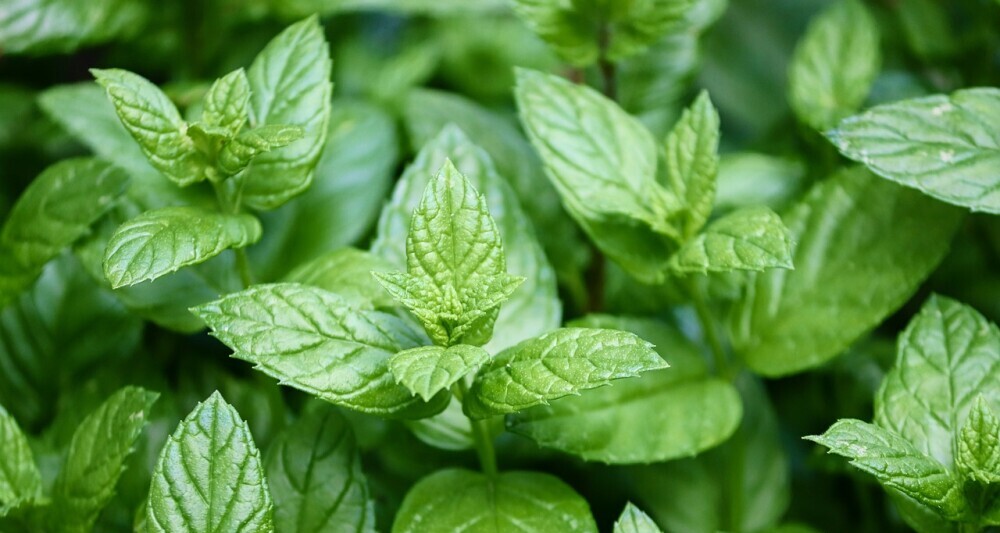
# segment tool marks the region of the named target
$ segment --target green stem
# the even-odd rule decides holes
[[[488,420],[477,420],[469,417],[474,443],[483,473],[491,478],[497,476],[498,470],[497,466],[495,449],[488,425]],[[462,402],[468,391],[468,386],[464,380],[460,380],[452,390],[453,394],[459,402]]]
[[[243,247],[235,249],[236,267],[244,288],[248,288],[253,284],[254,280],[253,276],[246,251]]]
[[[710,348],[716,368],[716,372],[720,375],[730,379],[736,374],[730,365],[716,328],[716,322],[706,301],[704,290],[696,281],[692,280],[688,287],[692,302],[699,320],[704,337]]]
[[[238,214],[240,210],[239,190],[235,200],[231,200],[224,187],[223,183],[219,182],[212,182],[212,187],[215,193],[218,206],[221,211],[225,213]],[[247,254],[244,248],[234,249],[236,262],[235,266],[244,289],[250,287],[253,283],[254,279]]]

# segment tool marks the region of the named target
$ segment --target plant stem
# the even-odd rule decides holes
[[[235,249],[236,267],[244,288],[248,288],[253,284],[254,280],[253,276],[246,251],[243,247]]]
[[[250,287],[254,280],[248,257],[244,248],[238,248],[234,250],[236,262],[235,266],[244,289]],[[221,211],[225,213],[238,214],[240,211],[240,201],[238,198],[234,201],[230,199],[230,195],[227,194],[222,183],[212,182],[212,187],[215,193],[218,206]]]
[[[469,417],[474,443],[483,473],[489,477],[495,477],[498,472],[495,449],[494,447],[487,420],[477,420]],[[468,392],[468,386],[464,380],[460,380],[452,389],[453,395],[461,403]]]
[[[616,68],[615,64],[608,60],[607,55],[608,49],[610,45],[610,32],[608,24],[602,24],[598,35],[598,39],[600,50],[600,58],[598,64],[599,69],[603,83],[603,92],[607,98],[617,101]]]
[[[702,332],[711,350],[717,373],[727,378],[733,378],[735,374],[729,363],[718,333],[715,320],[706,301],[703,287],[693,280],[688,285],[690,295],[701,326]]]

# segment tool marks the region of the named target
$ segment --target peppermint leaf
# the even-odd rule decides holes
[[[562,328],[536,338],[525,341],[498,354],[476,376],[465,402],[465,412],[475,418],[484,418],[495,415],[515,412],[584,390],[607,385],[614,379],[638,376],[642,372],[669,367],[653,349],[651,344],[628,332],[605,329],[575,328]]]
[[[410,391],[421,396],[427,402],[438,392],[449,388],[477,367],[489,360],[489,354],[481,348],[467,345],[456,345],[447,348],[436,346],[419,347],[397,353],[390,361],[390,367],[397,382],[404,384]]]
[[[219,153],[218,164],[221,170],[227,175],[234,175],[242,171],[257,157],[273,150],[287,146],[301,139],[304,134],[302,129],[296,126],[266,125],[245,131],[226,144]]]
[[[114,288],[133,285],[148,280],[152,280],[186,266],[203,262],[230,248],[242,248],[260,240],[262,230],[259,221],[253,216],[246,214],[229,215],[191,207],[170,207],[146,212],[126,222],[115,231],[108,244],[104,262],[105,275]]]
[[[286,276],[284,281],[309,285],[334,293],[359,307],[371,306],[378,307],[392,307],[395,302],[372,276],[373,271],[387,272],[393,270],[392,264],[371,253],[351,248],[343,248],[326,254],[298,267]]]
[[[667,178],[666,185],[671,192],[684,201],[685,209],[678,216],[677,224],[687,239],[700,230],[713,211],[719,162],[718,149],[720,127],[718,113],[712,104],[707,93],[703,91],[689,108],[685,110],[666,139],[664,146]]]
[[[429,531],[452,531],[471,530],[494,533],[516,530],[528,533],[541,533],[555,531],[596,532],[597,528],[587,503],[567,485],[551,475],[531,472],[504,472],[492,478],[480,473],[456,469],[444,469],[424,478],[410,489],[393,523],[392,533],[413,533]]]
[[[880,68],[879,29],[874,19],[862,3],[857,0],[841,0],[831,5],[812,21],[804,36],[797,46],[789,70],[789,102],[799,119],[817,130],[824,130],[857,111],[866,98]]]
[[[955,459],[958,470],[967,479],[971,479],[984,484],[993,484],[1000,483],[1000,422],[985,399],[981,395],[969,413],[968,418],[959,435],[958,446],[958,452]]]
[[[619,518],[615,523],[613,533],[661,533],[661,531],[652,519],[631,503],[628,503]]]
[[[272,503],[258,451],[247,426],[233,407],[226,403],[220,393],[216,392],[200,404],[183,420],[164,446],[155,469],[146,508],[146,531],[151,533],[184,531],[194,533],[237,532],[268,533],[274,531]]]
[[[1000,90],[993,88],[974,88],[957,91],[950,96],[940,95],[917,98],[875,107],[861,114],[846,119],[827,134],[843,155],[861,163],[880,176],[952,204],[987,213],[1000,213],[1000,176],[994,170],[1000,160],[1000,141],[995,124],[1000,123]]]
[[[42,484],[40,475],[27,440],[16,421],[4,408],[0,405],[0,517],[5,516],[10,510],[42,499]]]
[[[250,87],[245,71],[240,68],[216,80],[210,88],[204,98],[202,116],[202,121],[209,126],[220,128],[225,131],[227,137],[234,137],[248,120],[249,113]]]
[[[250,125],[255,128],[266,125],[286,125],[301,128],[303,132],[302,140],[286,147],[268,152],[258,157],[245,179],[243,198],[245,204],[256,209],[267,210],[276,208],[304,191],[310,184],[326,139],[331,106],[330,100],[332,91],[329,47],[316,17],[312,16],[290,26],[272,40],[256,58],[247,72],[251,93],[250,106]]]
[[[106,90],[119,118],[154,168],[182,187],[204,180],[207,163],[195,148],[193,142],[186,134],[187,127],[176,107],[161,90],[142,76],[121,69],[91,69],[92,73],[99,84]]]
[[[684,274],[691,273],[724,272],[735,270],[763,271],[772,268],[792,269],[792,244],[788,229],[777,214],[765,207],[748,207],[731,213],[710,224],[705,231],[683,245],[671,259],[669,265],[674,272]]]
[[[421,417],[444,409],[448,398],[444,395],[427,404],[416,398],[403,386],[396,384],[389,369],[389,360],[397,352],[426,344],[426,339],[409,329],[403,321],[390,314],[357,308],[335,294],[303,285],[285,283],[256,286],[191,310],[208,324],[214,336],[233,349],[235,357],[255,364],[258,369],[288,385],[335,404],[368,413],[404,417]]]

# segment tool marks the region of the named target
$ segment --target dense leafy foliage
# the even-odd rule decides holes
[[[1000,54],[1000,3],[989,0],[208,0],[7,0],[0,8],[0,532],[490,532],[741,533],[839,531],[971,532],[1000,527]]]

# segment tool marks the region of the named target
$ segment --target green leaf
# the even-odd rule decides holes
[[[971,308],[944,297],[932,296],[899,338],[896,366],[886,375],[875,401],[875,423],[898,434],[910,442],[921,452],[935,459],[949,469],[955,466],[954,453],[962,425],[968,418],[977,398],[981,396],[988,406],[995,410],[1000,408],[1000,389],[994,385],[1000,380],[1000,330]]]
[[[360,456],[349,424],[337,410],[327,407],[311,409],[276,438],[268,454],[266,463],[267,481],[274,499],[276,530],[303,533],[319,533],[335,531],[374,532],[374,511],[361,466]]]
[[[714,203],[719,160],[718,151],[720,128],[718,113],[712,104],[707,93],[703,91],[689,108],[685,110],[665,140],[664,149],[667,176],[665,186],[682,201],[685,208],[679,215],[678,225],[685,238],[690,238],[700,230],[711,214]]]
[[[209,126],[223,129],[228,137],[234,137],[248,120],[249,114],[250,86],[245,72],[241,67],[216,80],[205,95],[203,103],[202,121]]]
[[[729,318],[734,350],[754,371],[769,376],[786,375],[819,365],[836,356],[903,304],[944,257],[961,216],[960,211],[870,175],[861,168],[842,171],[817,185],[783,217],[795,246],[792,256],[795,270],[776,269],[752,275]]]
[[[525,341],[498,354],[476,376],[465,402],[465,412],[475,418],[484,418],[495,415],[515,412],[581,391],[610,384],[610,380],[637,376],[642,372],[669,367],[653,349],[652,345],[632,333],[607,329],[577,328],[562,328],[536,338]]]
[[[402,267],[405,262],[404,236],[410,232],[411,213],[418,207],[424,191],[447,159],[451,160],[459,170],[484,197],[489,212],[496,215],[495,220],[503,245],[503,253],[509,274],[523,277],[524,281],[503,305],[497,316],[493,338],[485,347],[492,353],[560,326],[561,311],[552,270],[534,237],[535,232],[513,191],[497,173],[488,155],[470,142],[463,132],[450,124],[426,145],[398,182],[391,201],[384,209],[379,220],[379,232],[372,246],[373,252]]]
[[[705,231],[683,245],[671,259],[669,265],[673,271],[681,274],[715,272],[726,272],[734,270],[744,270],[761,271],[773,268],[792,269],[792,242],[788,229],[782,222],[780,217],[768,208],[759,206],[740,209],[719,219],[708,226]]]
[[[126,222],[116,230],[108,244],[104,262],[105,275],[114,288],[133,285],[148,280],[152,280],[186,266],[203,262],[230,248],[242,248],[260,240],[262,230],[259,221],[251,215],[245,214],[228,215],[192,207],[170,207],[146,212]]]
[[[26,437],[18,426],[16,420],[0,405],[0,517],[5,516],[9,511],[22,505],[42,500],[42,485],[41,478]]]
[[[813,20],[795,50],[789,70],[789,101],[798,118],[816,130],[825,130],[858,110],[864,102],[879,71],[881,60],[879,50],[880,32],[875,20],[859,0],[837,0]]]
[[[615,523],[613,533],[661,533],[661,531],[652,519],[631,503],[628,503],[619,518]]]
[[[473,531],[487,533],[498,533],[517,530],[527,533],[543,533],[557,531],[596,532],[597,528],[586,501],[559,479],[547,474],[531,472],[504,472],[492,478],[480,473],[456,469],[444,469],[424,478],[410,489],[393,523],[392,533],[401,533],[437,531]]]
[[[304,131],[296,126],[272,125],[266,125],[245,131],[226,144],[219,153],[218,164],[221,170],[228,175],[234,175],[244,170],[256,157],[276,149],[287,146],[303,138]]]
[[[402,383],[412,392],[419,395],[426,401],[430,401],[432,397],[441,391],[449,388],[472,371],[490,359],[489,354],[480,347],[465,345],[457,345],[446,348],[437,346],[417,347],[397,353],[390,360],[390,367],[397,382]]]
[[[109,210],[117,198],[124,193],[129,180],[124,172],[101,161],[89,158],[67,159],[46,168],[29,186],[14,205],[0,235],[0,240],[27,270],[36,271],[66,248],[89,232],[90,226]]]
[[[997,137],[995,124],[1000,123],[1000,88],[973,88],[958,91],[949,96],[941,95],[917,98],[875,107],[859,115],[846,119],[827,134],[843,155],[861,163],[880,176],[949,203],[988,213],[1000,213],[1000,176],[994,170],[1000,160],[1000,141]]]
[[[1000,483],[1000,422],[985,399],[981,395],[969,413],[968,418],[959,435],[958,444],[958,452],[955,458],[958,471],[967,479],[971,479],[984,484],[991,484]]]
[[[431,417],[415,420],[403,421],[418,439],[437,448],[448,450],[470,450],[475,448],[475,442],[471,422],[462,409],[462,403],[454,398],[443,411]]]
[[[10,54],[34,54],[67,53],[84,46],[99,44],[120,38],[134,36],[145,23],[150,13],[150,6],[138,0],[96,0],[84,3],[60,0],[13,0],[4,4],[4,16],[0,21],[0,42],[4,43],[4,52]]]
[[[664,265],[676,248],[680,232],[668,223],[668,217],[681,209],[677,199],[656,182],[656,148],[651,134],[636,120],[625,113],[613,102],[591,89],[573,84],[561,78],[527,70],[518,70],[518,82],[515,92],[523,123],[533,144],[544,162],[547,174],[559,193],[567,210],[602,251],[640,281],[652,283],[664,280]]]
[[[805,165],[796,160],[751,152],[728,153],[720,158],[715,205],[717,211],[727,211],[742,207],[764,205],[776,210],[784,209],[799,197],[805,183]]]
[[[418,206],[414,211],[406,241],[407,273],[374,273],[376,278],[396,300],[411,310],[434,341],[443,346],[458,344],[482,345],[491,338],[498,306],[510,296],[524,279],[506,274],[506,262],[497,225],[490,215],[485,199],[447,159],[439,174],[428,185]]]
[[[126,467],[126,461],[132,452],[147,422],[153,404],[160,395],[132,386],[119,390],[82,421],[73,436],[64,465],[55,481],[52,495],[53,507],[58,512],[52,518],[57,531],[91,531],[100,512],[112,499],[119,479]]]
[[[529,28],[550,45],[566,61],[576,66],[586,66],[594,63],[600,58],[600,52],[596,22],[588,18],[585,13],[575,7],[572,0],[514,0],[513,9]]]
[[[91,69],[92,73],[99,84],[106,90],[119,118],[154,168],[182,187],[204,180],[206,163],[201,155],[196,150],[192,141],[186,134],[187,127],[176,107],[162,91],[142,76],[121,69]]]
[[[894,432],[875,425],[852,419],[842,419],[829,428],[823,435],[805,437],[829,448],[830,452],[850,458],[852,465],[876,477],[883,486],[895,489],[909,497],[938,510],[945,518],[958,519],[965,511],[965,502],[958,479],[943,465],[914,446],[909,440]]]
[[[298,267],[286,276],[284,281],[309,285],[334,293],[358,307],[372,306],[377,307],[392,307],[395,302],[372,276],[372,271],[387,272],[395,269],[392,264],[373,254],[352,248],[343,248],[326,254]]]
[[[653,463],[695,455],[724,441],[737,429],[742,413],[741,399],[735,388],[725,380],[709,376],[700,349],[689,341],[676,329],[655,320],[594,315],[590,315],[569,325],[618,329],[632,332],[655,344],[659,353],[672,366],[668,369],[648,372],[637,378],[618,381],[609,387],[599,388],[578,396],[570,396],[507,416],[507,430],[530,438],[540,445],[576,455],[586,460],[615,464]]]
[[[233,407],[226,403],[219,393],[215,392],[188,415],[169,438],[156,465],[146,507],[147,533],[183,531],[193,533],[227,532],[274,532],[271,500],[260,457],[247,426]]]
[[[448,401],[444,394],[429,404],[416,398],[404,387],[394,382],[389,367],[389,359],[397,352],[426,344],[426,339],[409,329],[401,319],[386,313],[356,308],[339,296],[313,287],[288,283],[255,286],[192,310],[209,325],[216,337],[234,350],[234,357],[254,363],[258,369],[288,385],[312,394],[332,403],[371,414],[420,417],[440,411]]]
[[[331,65],[328,45],[317,17],[312,16],[290,26],[272,40],[256,58],[247,72],[251,91],[250,108],[250,125],[255,128],[265,125],[286,125],[300,127],[304,133],[302,140],[286,147],[268,152],[256,158],[252,168],[244,179],[243,200],[245,204],[256,209],[267,210],[276,208],[302,192],[310,185],[327,136],[327,125],[330,117],[332,85],[330,81]]]

